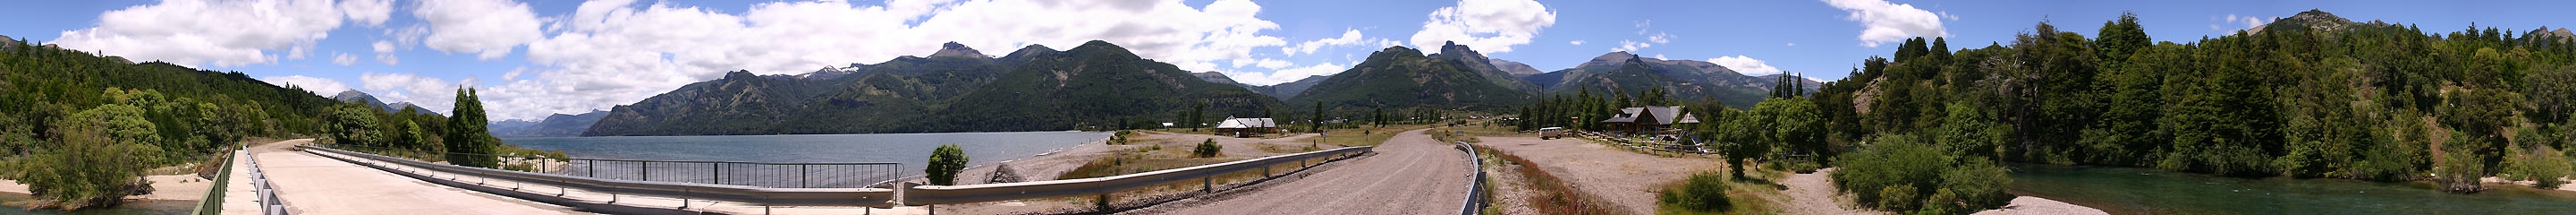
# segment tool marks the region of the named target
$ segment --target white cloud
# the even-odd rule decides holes
[[[505,0],[424,0],[412,14],[424,21],[430,30],[423,42],[429,48],[449,53],[464,52],[476,53],[477,59],[490,60],[507,56],[515,47],[544,38],[539,28],[540,21],[527,4]]]
[[[1219,0],[1196,8],[1177,0],[1085,0],[1063,1],[1011,0],[894,0],[879,6],[836,1],[758,3],[736,13],[660,3],[647,4],[629,0],[607,0],[582,3],[573,13],[545,17],[547,37],[528,43],[526,59],[534,65],[517,78],[485,88],[483,95],[495,119],[529,119],[559,112],[574,113],[631,103],[686,84],[720,77],[725,71],[746,70],[760,74],[804,73],[821,66],[881,62],[902,55],[926,55],[950,40],[991,53],[1005,53],[1027,45],[1041,44],[1060,50],[1070,49],[1092,39],[1115,43],[1145,58],[1169,63],[1191,71],[1213,71],[1229,61],[1264,66],[1286,66],[1282,63],[1264,63],[1252,53],[1289,45],[1285,39],[1261,34],[1280,27],[1275,23],[1256,17],[1262,7],[1246,0]]]
[[[1652,43],[1631,41],[1629,40],[1624,40],[1620,41],[1621,45],[1617,47],[1613,47],[1610,51],[1617,52],[1625,52],[1634,51],[1652,46]]]
[[[390,18],[394,7],[392,0],[344,0],[337,5],[348,19],[369,26],[381,26],[381,24]]]
[[[346,53],[334,53],[333,62],[334,65],[349,66],[358,63],[358,58],[354,56],[350,55]]]
[[[2211,27],[2214,30],[2229,31],[2250,29],[2267,24],[2272,20],[2276,19],[2279,17],[2266,18],[2255,16],[2241,16],[2233,14],[2228,14],[2225,18],[2226,21],[2222,24],[2231,25],[2240,25],[2243,27],[2231,28],[2224,28],[2219,24],[2212,24]]]
[[[167,0],[153,5],[135,6],[100,14],[95,27],[61,32],[56,43],[67,49],[98,51],[104,54],[122,56],[140,61],[157,60],[188,66],[211,65],[221,67],[274,63],[279,54],[274,51],[309,47],[327,35],[328,31],[341,25],[344,19],[340,11],[328,0],[232,1],[220,0]],[[290,51],[288,58],[300,57]]]
[[[1895,4],[1882,0],[1822,0],[1826,3],[1847,12],[1846,20],[1859,21],[1865,28],[1857,38],[1862,41],[1862,46],[1875,47],[1883,43],[1900,41],[1914,37],[1945,37],[1949,35],[1941,20],[1942,16],[1932,12],[1916,8],[1909,4]]]
[[[1641,42],[1630,40],[1624,40],[1620,41],[1620,45],[1611,49],[1614,52],[1633,52],[1656,45],[1670,43],[1675,36],[1668,33],[1652,30],[1652,20],[1642,20],[1633,25],[1637,28],[1636,34],[1646,36],[1645,41]],[[1649,35],[1648,32],[1655,32]]]
[[[285,57],[289,60],[300,60],[306,57],[309,52],[304,46],[297,46],[291,48],[287,57]]]
[[[461,81],[450,81],[438,78],[422,76],[410,73],[375,73],[371,72],[360,75],[360,81],[363,89],[386,103],[410,102],[437,113],[452,110],[457,88],[465,86],[473,86],[475,81],[471,78]],[[500,110],[487,104],[487,110]],[[488,96],[493,93],[483,93],[477,92],[481,95]]]
[[[1791,46],[1793,47],[1797,45],[1796,43],[1786,43],[1786,46]]]
[[[1573,40],[1568,42],[1570,43],[1568,44],[1575,45],[1582,45],[1587,42],[1583,40]]]
[[[1453,41],[1458,44],[1469,46],[1487,54],[1510,52],[1513,46],[1529,43],[1541,30],[1554,24],[1556,20],[1556,12],[1533,0],[1460,0],[1456,6],[1441,8],[1429,14],[1430,20],[1425,22],[1422,30],[1411,36],[1410,42],[1414,47],[1435,49],[1442,44]]]
[[[1746,75],[1757,76],[1783,73],[1780,69],[1767,65],[1764,61],[1739,55],[1737,56],[1729,56],[1709,59],[1707,61],[1736,71]]]
[[[333,79],[321,78],[298,75],[292,75],[288,76],[273,76],[260,78],[260,80],[274,85],[285,86],[292,86],[306,90],[317,95],[330,96],[342,91],[350,89],[345,83]]]
[[[1293,63],[1287,61],[1274,59],[1268,59],[1236,59],[1232,60],[1232,67],[1238,68],[1249,65],[1269,69],[1278,69],[1293,65]]]
[[[1266,74],[1249,72],[1229,72],[1228,76],[1233,78],[1240,83],[1256,85],[1272,85],[1300,80],[1311,76],[1324,75],[1328,76],[1349,69],[1344,65],[1327,62],[1314,65],[1277,70]]]
[[[397,47],[393,42],[379,40],[371,44],[372,49],[376,55],[376,61],[389,65],[396,65],[399,63],[399,59],[394,55]]]
[[[1290,56],[1301,54],[1310,54],[1322,48],[1336,46],[1347,46],[1366,45],[1366,39],[1361,32],[1355,29],[1349,29],[1338,38],[1329,38],[1299,43],[1297,45],[1281,48],[1283,54]]]

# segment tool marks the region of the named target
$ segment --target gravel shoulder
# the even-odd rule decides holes
[[[1421,130],[1411,130],[1400,134],[1374,149],[1375,155],[1337,162],[1337,166],[1291,180],[1268,182],[1277,184],[1235,193],[1185,201],[1206,201],[1187,204],[1170,204],[1133,212],[1151,214],[1155,213],[1170,214],[1434,214],[1455,213],[1465,197],[1470,172],[1465,154],[1450,145],[1434,141]]]
[[[1541,140],[1534,137],[1476,137],[1484,142],[1476,144],[1499,150],[1528,160],[1549,173],[1570,182],[1576,189],[1613,203],[1630,214],[1656,214],[1660,186],[1684,180],[1693,173],[1722,170],[1723,162],[1710,157],[1663,157],[1626,151],[1578,139]],[[1521,201],[1518,199],[1498,199],[1498,201]]]

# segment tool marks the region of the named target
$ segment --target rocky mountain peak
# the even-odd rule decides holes
[[[1610,52],[1596,57],[1578,66],[1577,68],[1594,67],[1614,67],[1633,59],[1638,58],[1638,56],[1624,51],[1619,51],[1617,52]]]
[[[1499,59],[1492,59],[1491,64],[1496,68],[1506,72],[1515,76],[1525,76],[1543,73],[1545,71],[1541,71],[1529,65],[1523,63]]]
[[[2290,24],[2295,24],[2305,26],[2312,30],[2331,31],[2343,29],[2347,26],[2355,25],[2356,23],[2344,18],[2316,9],[2299,13],[2294,16],[2276,19],[2271,23],[2257,26],[2247,30],[2248,34],[2260,33],[2268,27],[2273,25]]]
[[[941,49],[930,56],[933,57],[960,57],[983,58],[991,58],[988,56],[983,54],[976,50],[956,42],[948,42],[943,44]]]
[[[1439,53],[1431,55],[1435,58],[1439,58],[1457,60],[1466,60],[1470,59],[1481,60],[1486,60],[1482,54],[1465,45],[1457,45],[1452,41],[1444,44],[1440,49]]]
[[[1190,73],[1193,75],[1203,80],[1214,83],[1233,85],[1238,85],[1239,83],[1231,79],[1226,74],[1210,71],[1212,72],[1206,72]]]

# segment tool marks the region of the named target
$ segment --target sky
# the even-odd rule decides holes
[[[146,61],[162,61],[209,70],[238,71],[275,84],[297,86],[325,96],[354,88],[390,102],[412,102],[441,113],[450,108],[457,88],[474,87],[494,122],[609,109],[737,70],[761,74],[801,74],[829,67],[879,63],[900,56],[926,56],[946,42],[958,42],[990,55],[1002,55],[1032,44],[1067,50],[1089,40],[1109,41],[1145,57],[1197,72],[1219,71],[1242,83],[1264,85],[1341,72],[1373,52],[1392,46],[1431,47],[1454,41],[1494,58],[1525,63],[1544,71],[1563,69],[1616,50],[1663,59],[1708,61],[1750,74],[1796,73],[1823,80],[1841,79],[1866,57],[1888,55],[1907,37],[1945,37],[1952,48],[1970,48],[2008,41],[2043,21],[2086,36],[2124,12],[2135,13],[2154,40],[2184,42],[2229,34],[2314,8],[2357,21],[2383,20],[2442,33],[2481,25],[2521,32],[2551,24],[2576,25],[2553,16],[2576,1],[2368,1],[2228,0],[2120,1],[1767,0],[1763,1],[1573,0],[869,0],[854,1],[622,0],[107,0],[55,1],[15,0],[1,8],[0,36]]]

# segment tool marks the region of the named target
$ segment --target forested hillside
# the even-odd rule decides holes
[[[1865,146],[1895,135],[1978,138],[1991,134],[2001,142],[1923,140],[1960,153],[2020,162],[2149,167],[2179,171],[2244,176],[2335,177],[2386,181],[2435,180],[2454,191],[2475,192],[2478,176],[2508,176],[2512,179],[2556,178],[2566,174],[2570,107],[2576,103],[2576,37],[2543,29],[2520,34],[2492,27],[2472,26],[2457,32],[2431,33],[2410,25],[2377,22],[2357,23],[2320,11],[2309,11],[2234,35],[2177,42],[2155,42],[2131,16],[2108,22],[2093,36],[2059,30],[2054,23],[2040,23],[2010,42],[1952,51],[1941,38],[1907,40],[1891,58],[1869,58],[1849,78],[1827,83],[1814,100],[1823,109],[1835,144]]]
[[[1237,85],[1213,83],[1171,65],[1143,59],[1114,44],[1096,41],[1063,52],[1035,44],[995,59],[953,42],[929,58],[906,56],[876,64],[860,64],[801,75],[756,75],[739,71],[716,80],[691,84],[631,105],[619,105],[585,132],[586,136],[813,134],[1063,130],[1130,127],[1180,121],[1186,111],[1214,112],[1197,118],[1208,122],[1229,115],[1249,117],[1280,105],[1277,101]],[[1197,110],[1195,105],[1206,105],[1211,110]]]
[[[1344,113],[1380,108],[1412,108],[1421,107],[1456,110],[1480,110],[1497,111],[1527,103],[1532,97],[1533,92],[1494,82],[1490,77],[1470,66],[1471,64],[1491,67],[1491,65],[1466,62],[1452,59],[1461,57],[1438,58],[1426,56],[1419,50],[1398,46],[1374,52],[1362,62],[1349,69],[1331,76],[1288,101],[1292,104],[1309,105],[1320,102],[1329,112]],[[1464,46],[1453,46],[1463,50]]]
[[[0,38],[0,64],[0,150],[9,155],[24,155],[37,151],[67,135],[82,135],[62,128],[89,123],[116,123],[108,130],[119,135],[151,135],[148,140],[136,143],[152,145],[165,152],[145,161],[161,163],[166,160],[199,156],[218,146],[229,145],[243,136],[271,136],[318,133],[321,110],[340,103],[291,86],[277,86],[251,78],[241,73],[198,70],[161,62],[134,63],[120,57],[107,56]]]
[[[419,150],[488,153],[506,148],[488,136],[448,134],[459,130],[480,134],[481,121],[479,109],[466,118],[474,125],[450,125],[450,119],[413,106],[391,111],[377,107],[382,104],[345,103],[291,86],[276,86],[236,72],[204,71],[161,62],[134,63],[118,57],[62,49],[0,37],[0,178],[27,184],[37,200],[29,207],[73,209],[116,205],[127,195],[151,192],[133,189],[144,170],[190,163],[210,163],[222,148],[236,146],[248,137],[293,138],[324,136],[321,141]],[[477,107],[477,100],[459,98],[459,107]],[[441,141],[463,138],[479,141]]]

